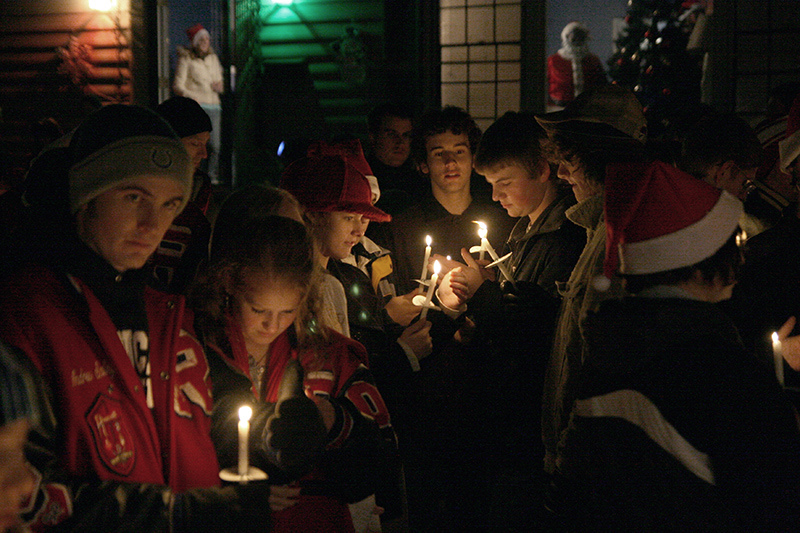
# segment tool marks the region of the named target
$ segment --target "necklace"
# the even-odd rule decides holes
[[[266,354],[257,360],[252,354],[248,354],[249,369],[251,378],[255,385],[257,390],[261,390],[262,381],[266,368],[266,362],[268,354],[267,352]]]

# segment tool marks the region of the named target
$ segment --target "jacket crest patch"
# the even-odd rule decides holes
[[[104,465],[110,470],[120,475],[126,476],[130,474],[134,466],[135,458],[134,442],[131,436],[132,434],[122,414],[120,402],[105,395],[101,394],[87,415],[87,422],[92,432],[98,453]]]

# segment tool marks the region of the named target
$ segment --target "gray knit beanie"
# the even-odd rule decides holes
[[[139,106],[114,104],[102,108],[91,115],[77,128],[70,143],[73,164],[69,173],[70,212],[74,213],[93,199],[127,179],[143,176],[167,177],[178,181],[186,193],[181,211],[185,205],[191,192],[193,168],[188,153],[175,132],[166,121],[153,111]]]

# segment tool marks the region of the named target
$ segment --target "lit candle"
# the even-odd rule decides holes
[[[481,222],[476,222],[479,226],[478,231],[478,235],[481,240],[481,247],[479,255],[479,260],[484,260],[485,254],[488,248],[487,246],[489,245],[487,238],[488,233],[488,229],[485,223]]]
[[[428,309],[431,305],[432,298],[434,290],[438,280],[438,276],[441,269],[439,261],[434,261],[433,272],[427,292],[423,308],[420,315],[420,321],[424,321],[426,318]]]
[[[427,277],[428,267],[428,263],[430,258],[431,252],[431,246],[432,240],[430,235],[427,235],[425,241],[426,239],[426,246],[425,250],[423,263],[422,272],[420,279],[423,283]]]
[[[737,232],[735,237],[736,245],[741,248],[745,243],[747,241],[748,237],[747,233],[743,230],[739,230],[741,231]]]
[[[488,232],[488,229],[484,223],[478,221],[479,227],[479,235],[481,238],[481,248],[488,252],[493,262],[497,262],[497,266],[506,279],[513,283],[513,278],[503,262],[499,262],[499,258],[496,252],[486,237]],[[483,258],[483,250],[481,253],[480,259]]]
[[[243,477],[248,474],[249,466],[248,454],[249,428],[249,421],[252,415],[252,408],[246,405],[239,408],[239,414],[238,432],[239,440],[238,474]]]
[[[784,372],[782,348],[782,344],[778,336],[777,332],[772,332],[772,342],[773,356],[776,376],[780,385],[784,386]]]

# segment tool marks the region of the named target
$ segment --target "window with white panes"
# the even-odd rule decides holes
[[[466,109],[484,129],[506,111],[520,109],[521,60],[521,20],[522,2],[509,0],[440,0],[441,89],[442,105],[455,105]]]

